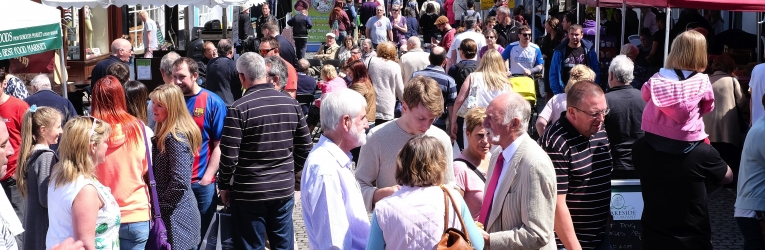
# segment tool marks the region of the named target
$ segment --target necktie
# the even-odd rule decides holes
[[[488,225],[488,221],[493,201],[495,191],[504,163],[504,158],[502,153],[500,153],[498,158],[494,169],[488,186],[485,192],[485,196],[482,205],[479,218],[484,224],[486,228]]]

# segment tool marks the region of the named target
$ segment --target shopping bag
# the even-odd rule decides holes
[[[233,233],[231,216],[225,208],[215,214],[204,236],[200,250],[234,250],[233,239]]]

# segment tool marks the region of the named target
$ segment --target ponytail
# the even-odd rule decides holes
[[[57,109],[49,107],[37,107],[36,105],[32,105],[24,114],[22,118],[21,136],[21,140],[17,166],[16,170],[17,182],[17,187],[22,197],[27,198],[27,185],[26,180],[30,163],[29,159],[32,154],[34,145],[45,139],[41,135],[41,127],[53,128],[61,123],[62,115]]]

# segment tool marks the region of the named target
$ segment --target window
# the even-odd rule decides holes
[[[165,14],[162,6],[148,6],[137,5],[128,7],[128,14],[129,40],[133,46],[135,53],[140,54],[144,53],[145,44],[143,34],[143,28],[144,24],[139,14],[140,11],[146,11],[148,14],[150,19],[154,21],[157,25],[158,30],[155,36],[159,35],[157,38],[159,48],[163,45],[165,25]]]

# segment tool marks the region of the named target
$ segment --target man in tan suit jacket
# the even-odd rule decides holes
[[[497,96],[486,109],[486,118],[483,124],[491,143],[502,147],[494,150],[487,176],[486,193],[479,220],[483,223],[487,232],[484,237],[490,249],[556,249],[554,222],[557,188],[555,171],[550,159],[542,148],[526,134],[531,110],[530,104],[518,94],[513,92]],[[503,158],[501,163],[497,164],[499,157]]]

